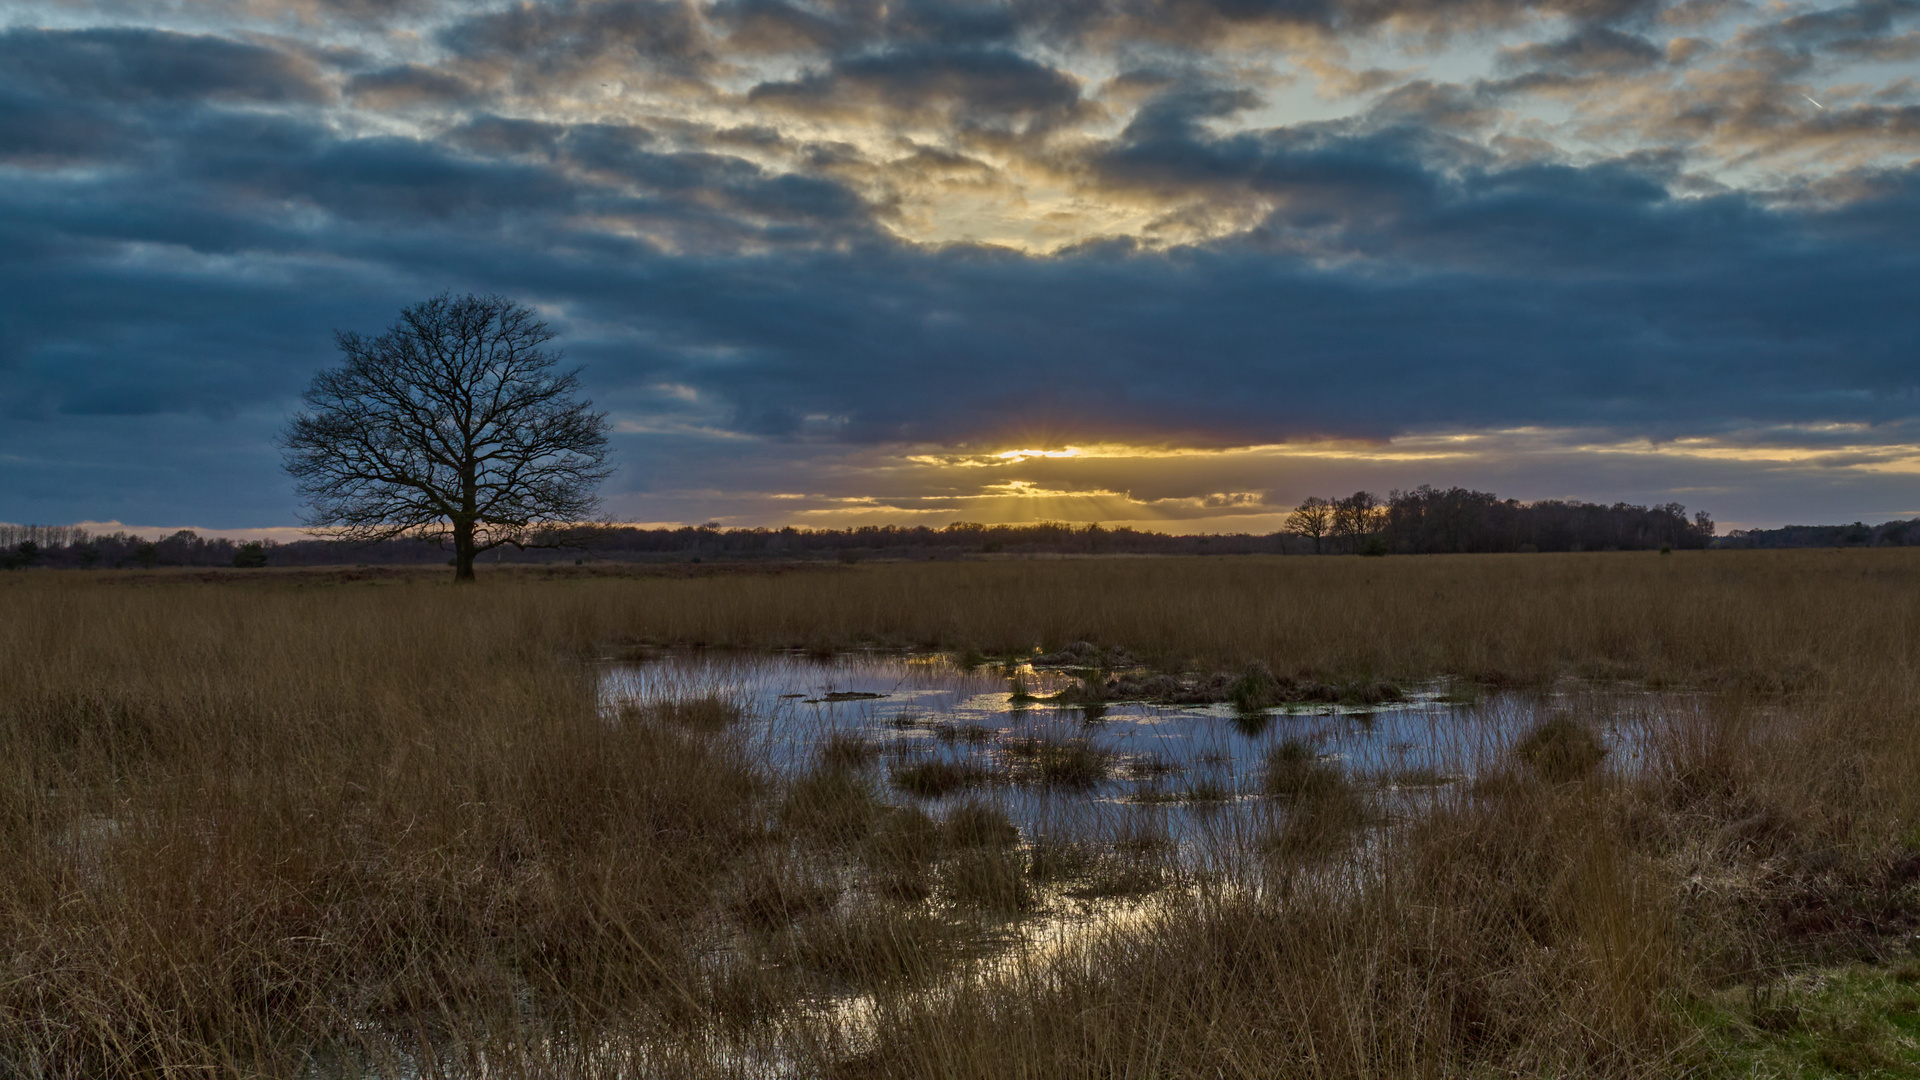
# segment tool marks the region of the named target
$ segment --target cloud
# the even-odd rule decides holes
[[[899,49],[837,61],[827,70],[784,82],[767,82],[754,87],[747,97],[751,103],[794,112],[834,116],[873,115],[895,122],[943,122],[965,131],[1020,135],[1042,132],[1075,118],[1082,103],[1077,82],[1062,72],[1010,51],[928,47]]]
[[[552,4],[519,0],[503,9],[474,15],[440,30],[437,41],[459,60],[478,69],[501,72],[519,93],[536,95],[591,80],[699,82],[716,61],[708,28],[693,4],[671,0],[564,0]]]
[[[1202,521],[1255,518],[1300,493],[1468,476],[1527,495],[1655,491],[1661,462],[1684,461],[1691,483],[1780,496],[1788,476],[1829,475],[1892,506],[1916,415],[1909,285],[1920,273],[1920,112],[1888,67],[1912,51],[1912,0],[1779,9],[1705,0],[1343,0],[1021,3],[558,0],[496,7],[304,3],[161,11],[69,9],[63,20],[117,25],[0,31],[0,395],[5,473],[0,495],[39,518],[229,521],[237,514],[292,518],[270,433],[343,328],[377,332],[405,303],[446,289],[499,291],[541,306],[621,427],[626,505],[655,520],[794,504],[818,515],[1066,512]],[[1127,452],[965,467],[954,459],[1068,445]]]
[[[158,114],[179,119],[211,105],[311,105],[326,102],[333,94],[318,65],[302,55],[218,37],[139,29],[46,30],[15,28],[0,32],[0,162],[43,168],[117,159],[136,151],[148,136],[146,118]]]
[[[441,106],[467,104],[473,100],[477,89],[473,83],[459,75],[415,64],[407,64],[355,75],[346,83],[345,92],[359,105],[372,109],[389,110],[423,106]]]
[[[1573,74],[1630,72],[1654,66],[1666,58],[1663,50],[1643,37],[1596,25],[1583,27],[1572,34],[1554,41],[1501,49],[1500,62],[1510,68],[1543,70]]]
[[[887,3],[831,3],[804,7],[781,0],[723,0],[713,8],[712,17],[729,31],[729,45],[749,53],[779,53],[822,52],[848,56],[880,42],[911,46],[980,47],[1004,44],[1015,39],[1032,12],[1019,5],[954,3],[947,0],[903,0]]]
[[[315,65],[299,55],[215,36],[130,28],[47,30],[15,28],[0,32],[0,69],[9,83],[60,98],[123,103],[220,101],[224,102],[311,103],[325,100],[330,94]]]

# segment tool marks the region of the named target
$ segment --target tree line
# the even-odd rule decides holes
[[[0,568],[17,569],[39,566],[62,568],[151,568],[161,566],[208,566],[260,567],[268,565],[270,542],[205,538],[191,530],[181,530],[167,536],[151,539],[123,531],[97,534],[76,526],[0,525]]]
[[[1364,490],[1343,498],[1310,497],[1297,506],[1287,518],[1287,530],[1309,542],[1312,553],[1405,554],[1631,550],[1705,548],[1714,542],[1715,524],[1704,510],[1690,517],[1679,502],[1647,507],[1620,502],[1609,505],[1567,500],[1543,500],[1527,503],[1461,487],[1445,489],[1424,485],[1408,491],[1394,490],[1384,499]]]
[[[1378,497],[1364,491],[1342,498],[1309,497],[1291,513],[1286,528],[1275,533],[1179,534],[1060,522],[989,524],[962,521],[940,526],[866,525],[843,529],[724,528],[717,522],[667,529],[611,524],[557,528],[528,536],[527,548],[499,548],[484,557],[489,561],[547,564],[592,560],[651,562],[700,560],[777,561],[956,558],[987,555],[1409,554],[1463,552],[1587,551],[1770,545],[1745,542],[1743,532],[1716,542],[1711,518],[1673,503],[1652,507],[1553,500],[1525,503],[1467,489],[1422,487]],[[0,526],[0,552],[11,567],[134,568],[165,566],[309,566],[348,563],[420,565],[446,563],[449,551],[437,537],[407,536],[364,542],[326,539],[238,542],[183,530],[154,540],[122,532],[95,535],[74,527]]]
[[[1716,540],[1715,547],[1742,549],[1774,549],[1779,548],[1920,546],[1920,518],[1906,520],[1893,520],[1877,525],[1868,525],[1857,521],[1849,525],[1790,525],[1775,529],[1753,530],[1735,530]]]

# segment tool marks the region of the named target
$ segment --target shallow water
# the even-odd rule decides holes
[[[1471,705],[1445,703],[1443,682],[1410,688],[1405,700],[1376,706],[1302,705],[1241,714],[1230,705],[1180,706],[1118,703],[1092,709],[1015,699],[1011,686],[1016,676],[1029,694],[1043,698],[1078,682],[1072,674],[1029,666],[962,669],[945,656],[849,653],[822,660],[803,654],[698,652],[668,655],[607,670],[602,690],[607,707],[718,692],[747,705],[741,732],[756,756],[778,771],[791,774],[813,766],[821,743],[831,734],[857,734],[878,746],[881,785],[896,804],[919,804],[935,812],[959,799],[985,799],[1003,807],[1027,838],[1104,833],[1164,835],[1192,855],[1210,839],[1242,835],[1268,801],[1260,797],[1265,760],[1281,744],[1292,742],[1375,794],[1388,811],[1411,808],[1484,769],[1540,716],[1541,699],[1492,694]],[[896,785],[895,774],[930,760],[975,766],[992,778],[987,783],[934,797],[913,796]],[[1074,785],[1048,784],[1036,773],[1031,750],[1035,740],[1055,746],[1085,746],[1105,764]],[[1634,741],[1625,731],[1611,731],[1607,741],[1625,749]]]
[[[1406,688],[1406,700],[1369,707],[1305,705],[1242,714],[1229,705],[1180,707],[1117,702],[1094,710],[1014,697],[1014,679],[1033,697],[1046,697],[1079,682],[1072,672],[1021,666],[962,669],[947,656],[846,652],[823,660],[806,654],[700,651],[609,665],[601,683],[603,710],[613,719],[626,707],[717,695],[745,706],[745,715],[730,732],[773,772],[793,777],[820,766],[820,748],[832,736],[858,735],[879,749],[870,776],[888,801],[943,816],[964,799],[995,803],[1018,827],[1030,870],[1038,866],[1047,841],[1066,841],[1117,856],[1119,864],[1151,871],[1143,888],[1091,886],[1097,875],[1034,878],[1035,903],[1019,912],[975,910],[938,892],[925,904],[973,924],[972,956],[929,984],[887,993],[918,995],[966,978],[1011,976],[1119,930],[1139,927],[1197,897],[1262,892],[1273,885],[1261,841],[1292,812],[1263,790],[1268,757],[1289,742],[1345,776],[1370,809],[1344,855],[1288,868],[1290,896],[1307,889],[1344,891],[1365,878],[1394,826],[1453,794],[1466,795],[1475,777],[1507,763],[1513,743],[1550,715],[1572,715],[1598,733],[1609,749],[1608,769],[1644,768],[1644,750],[1686,699],[1616,686],[1566,685],[1551,693],[1486,694],[1470,705],[1447,702],[1445,681]],[[884,1017],[876,991],[849,984],[811,998],[795,1024],[853,1053],[869,1045]],[[1024,750],[1034,739],[1087,747],[1102,756],[1084,785],[1047,785]],[[928,761],[975,765],[990,778],[980,785],[929,798],[902,789],[897,778]],[[743,1075],[802,1075],[799,1060],[777,1039],[716,1050]]]

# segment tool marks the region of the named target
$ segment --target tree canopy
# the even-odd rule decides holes
[[[444,295],[407,307],[388,331],[372,339],[347,331],[335,335],[344,363],[316,376],[283,437],[286,465],[309,509],[305,524],[339,538],[369,543],[408,535],[454,544],[456,579],[472,579],[474,555],[504,544],[524,546],[548,541],[553,526],[583,521],[598,510],[597,486],[609,473],[605,417],[579,396],[579,369],[559,371],[560,352],[543,348],[555,335],[533,310],[499,296]]]

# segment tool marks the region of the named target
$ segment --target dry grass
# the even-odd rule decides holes
[[[0,577],[0,1076],[603,1075],[1142,1076],[1666,1075],[1713,1069],[1690,1005],[1807,963],[1877,962],[1920,924],[1920,558],[1906,550],[1419,558],[1086,560],[861,566],[809,573],[617,578],[501,574],[465,590],[409,577],[21,573]],[[1099,847],[1006,845],[1010,824],[969,802],[942,822],[882,803],[865,746],[829,747],[816,770],[786,782],[762,772],[733,734],[738,708],[710,688],[609,720],[598,712],[590,658],[636,647],[893,645],[1003,655],[1086,639],[1164,664],[1370,687],[1428,677],[1543,690],[1568,675],[1713,692],[1662,712],[1607,698],[1569,722],[1627,724],[1645,751],[1635,768],[1570,742],[1543,742],[1477,782],[1440,788],[1433,811],[1383,830],[1361,794],[1296,761],[1268,773],[1270,824],[1244,874],[1182,880],[1147,916],[1046,953],[967,970],[969,910],[1010,917],[1045,901],[1037,884],[1115,859],[1158,867],[1169,847],[1146,833]],[[807,1005],[832,987],[873,987],[870,1025]]]

